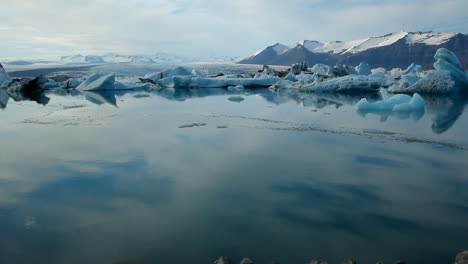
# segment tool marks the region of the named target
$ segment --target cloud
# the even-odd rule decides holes
[[[0,57],[39,55],[62,55],[72,53],[99,53],[111,51],[130,54],[145,54],[163,51],[185,55],[224,55],[245,56],[269,44],[280,42],[292,43],[304,39],[315,39],[320,41],[345,40],[389,33],[402,30],[413,31],[432,29],[436,30],[467,31],[464,0],[443,1],[427,0],[404,1],[336,0],[297,0],[287,1],[247,0],[229,1],[197,0],[193,1],[183,0],[170,1],[164,0],[147,1],[139,0],[72,0],[68,1],[50,0],[26,0],[9,3],[9,8],[0,10]],[[20,49],[27,44],[35,49]],[[6,44],[14,42],[22,44]]]

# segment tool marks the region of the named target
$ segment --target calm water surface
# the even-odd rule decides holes
[[[311,257],[336,262],[351,257],[362,263],[374,263],[379,260],[431,264],[452,263],[456,254],[468,248],[468,154],[468,127],[467,100],[444,97],[426,97],[427,108],[425,113],[402,115],[386,113],[358,113],[353,106],[362,96],[318,96],[288,92],[274,93],[268,90],[229,91],[224,89],[166,90],[124,93],[48,93],[35,100],[46,106],[30,101],[17,101],[2,94],[0,172],[0,263],[212,263],[218,256],[227,255],[237,261],[248,256],[258,263],[306,263]],[[240,104],[227,99],[238,93],[246,99]]]

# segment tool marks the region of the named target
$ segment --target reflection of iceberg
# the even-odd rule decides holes
[[[455,124],[459,117],[463,114],[465,107],[468,102],[468,97],[450,96],[424,96],[426,103],[426,108],[429,113],[433,114],[432,121],[432,128],[433,132],[437,134],[441,134],[447,131]]]
[[[9,96],[15,101],[34,101],[38,103],[38,104],[45,105],[50,101],[50,98],[45,95],[43,90],[16,90],[12,89],[14,90],[8,90],[6,91]]]
[[[271,76],[264,76],[260,78],[229,78],[225,77],[209,78],[189,76],[174,76],[161,79],[158,81],[158,85],[165,88],[226,88],[230,86],[236,86],[241,85],[245,87],[269,87],[274,84],[280,80],[280,78]]]
[[[197,89],[181,88],[177,89],[173,88],[161,88],[150,91],[152,93],[169,100],[182,101],[189,99],[195,98],[199,98],[211,96],[234,95],[241,95],[256,94],[259,92],[259,89],[252,90],[253,89],[235,90],[230,89],[210,88]],[[260,90],[264,90],[268,91],[268,89],[260,89]]]
[[[10,97],[9,96],[5,91],[1,90],[0,91],[0,109],[5,109],[8,103]]]
[[[82,93],[85,97],[85,99],[95,104],[100,105],[105,104],[107,103],[117,107],[117,100],[115,96],[116,95],[114,92],[110,91],[82,91]]]
[[[346,94],[334,93],[309,93],[299,92],[292,90],[284,89],[273,92],[269,91],[258,94],[261,97],[267,101],[276,104],[281,104],[289,102],[292,102],[302,107],[313,107],[319,109],[329,106],[335,106],[333,107],[338,108],[343,105],[354,105],[361,99],[363,95]],[[379,98],[377,94],[366,94],[365,97],[371,101],[375,101]]]

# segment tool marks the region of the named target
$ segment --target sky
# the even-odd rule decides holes
[[[7,58],[47,57],[77,54],[94,55],[112,52],[131,55],[164,52],[188,56],[230,56],[245,57],[269,45],[279,42],[289,44],[305,39],[322,41],[347,40],[383,35],[392,32],[407,31],[468,32],[468,0],[392,0],[245,0],[31,0],[0,0],[0,59]]]

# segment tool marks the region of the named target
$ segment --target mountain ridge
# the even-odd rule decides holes
[[[333,41],[325,43],[321,43],[313,40],[304,40],[294,45],[288,46],[291,48],[281,54],[265,52],[270,46],[265,49],[238,62],[241,64],[258,64],[289,65],[293,63],[305,62],[311,65],[319,63],[330,65],[336,63],[340,63],[356,65],[362,62],[366,62],[372,67],[384,67],[388,68],[405,67],[414,62],[423,66],[428,67],[432,66],[434,52],[439,48],[447,48],[459,56],[463,64],[468,65],[468,37],[465,33],[405,32],[403,32],[392,33],[381,36],[371,37],[348,41]],[[298,56],[297,54],[306,52],[295,50],[303,47],[313,54]],[[274,45],[286,45],[278,43]]]

